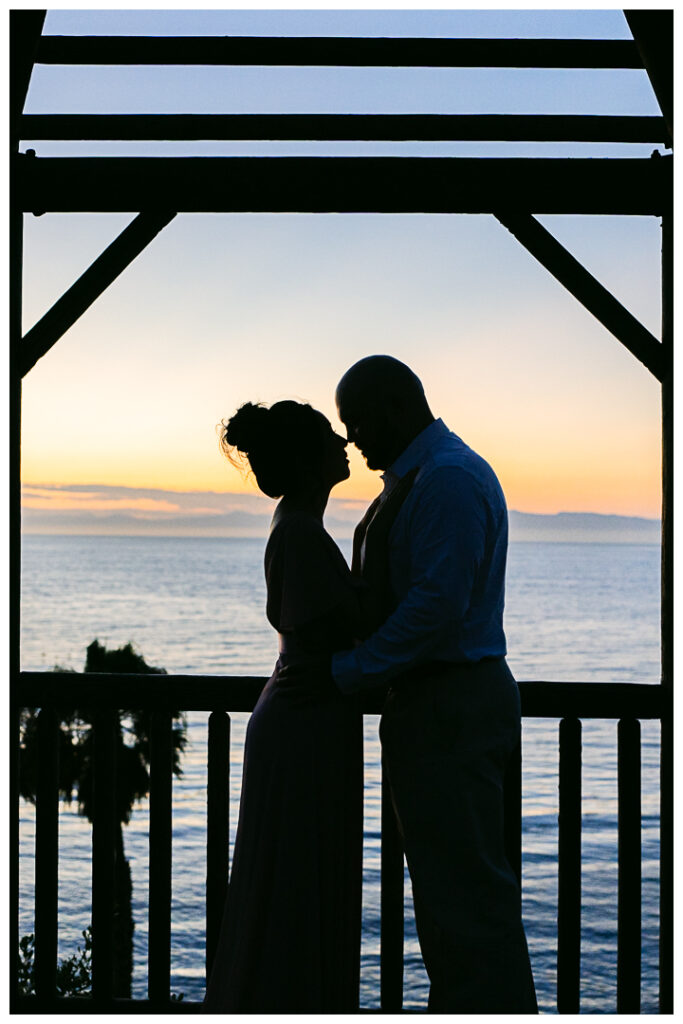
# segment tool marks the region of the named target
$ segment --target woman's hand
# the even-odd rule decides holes
[[[322,698],[333,696],[339,697],[341,694],[332,677],[330,659],[326,659],[319,662],[286,665],[278,670],[277,679],[277,688],[288,697],[291,703],[297,706],[304,706],[318,702]]]

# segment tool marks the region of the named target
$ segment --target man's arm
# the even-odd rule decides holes
[[[383,625],[355,650],[334,654],[332,660],[332,675],[341,692],[350,693],[380,685],[419,663],[432,659],[440,640],[458,630],[468,609],[476,574],[485,552],[487,509],[481,489],[472,475],[460,467],[437,467],[415,485],[419,489],[411,515],[409,534],[409,589],[396,609]]]

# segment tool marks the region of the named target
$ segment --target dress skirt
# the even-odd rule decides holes
[[[358,1008],[361,907],[362,843],[362,717],[353,701],[332,695],[303,706],[294,704],[291,697],[276,685],[282,656],[258,701],[247,728],[239,822],[223,922],[205,1002],[204,1012],[260,1012],[265,1013],[352,1012]]]

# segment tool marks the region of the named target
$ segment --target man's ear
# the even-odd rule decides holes
[[[384,411],[387,419],[394,428],[399,428],[405,425],[405,419],[406,411],[403,402],[396,396],[390,395],[385,399]]]

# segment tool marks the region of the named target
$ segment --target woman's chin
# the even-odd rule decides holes
[[[337,475],[333,487],[342,482],[350,477],[350,468],[347,464],[343,469],[342,468]]]

